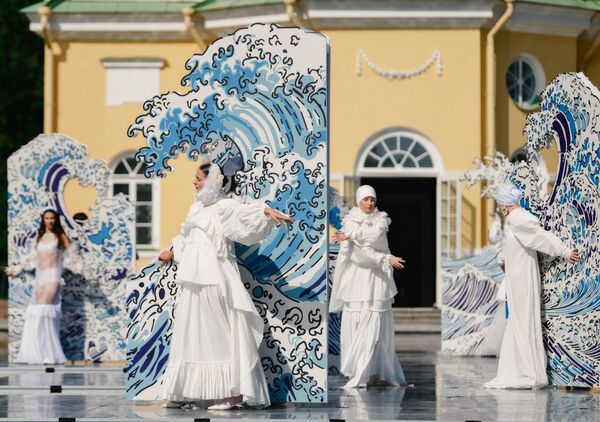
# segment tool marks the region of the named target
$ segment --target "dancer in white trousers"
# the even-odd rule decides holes
[[[390,254],[387,238],[388,227],[391,221],[386,213],[376,209],[376,192],[371,186],[365,185],[358,188],[356,195],[357,207],[353,208],[343,220],[342,230],[334,235],[334,240],[341,243],[340,249],[336,264],[330,307],[330,313],[342,311],[341,336],[341,373],[350,378],[345,387],[365,387],[370,384],[381,383],[396,386],[405,384],[404,374],[395,353],[394,326],[392,307],[394,297],[397,292],[393,276],[393,268],[402,269],[404,260]]]
[[[10,267],[6,271],[9,276],[14,277],[18,276],[21,272],[35,270],[35,277],[31,300],[25,311],[23,329],[19,351],[17,357],[17,362],[33,364],[62,364],[66,359],[61,346],[60,337],[61,305],[61,292],[64,282],[62,277],[64,252],[70,247],[72,243],[63,230],[59,217],[56,211],[49,209],[43,212],[35,246],[31,253],[18,264]]]
[[[263,322],[241,280],[234,252],[234,241],[251,246],[267,236],[276,224],[292,221],[289,217],[261,203],[243,204],[226,197],[222,189],[226,181],[217,164],[204,164],[197,170],[194,183],[198,199],[191,207],[179,235],[173,239],[173,251],[163,251],[159,258],[163,261],[175,260],[178,264],[177,279],[180,290],[176,303],[174,325],[168,365],[163,377],[161,398],[168,400],[165,407],[177,407],[186,402],[197,402],[201,407],[216,401],[209,409],[227,410],[243,403],[259,407],[270,406],[269,394],[258,351],[263,335]]]
[[[504,252],[505,274],[504,282],[509,314],[501,347],[497,374],[496,378],[486,384],[486,388],[511,388],[518,389],[539,388],[547,385],[546,360],[542,336],[541,307],[541,288],[537,252],[566,259],[573,263],[579,260],[578,252],[568,247],[554,234],[543,229],[538,219],[518,205],[521,198],[521,192],[513,185],[506,185],[501,188],[496,196],[496,200],[506,218],[504,226],[505,241]]]

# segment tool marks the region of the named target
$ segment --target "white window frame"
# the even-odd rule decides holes
[[[152,201],[151,205],[152,213],[151,224],[150,222],[152,242],[150,244],[138,245],[136,239],[136,251],[140,258],[156,257],[156,252],[160,250],[160,181],[155,178],[147,178],[140,174],[115,174],[116,167],[123,161],[128,170],[135,172],[142,164],[137,162],[136,168],[131,169],[126,160],[128,158],[133,158],[136,152],[134,151],[128,151],[117,156],[111,163],[109,167],[111,171],[109,196],[113,196],[114,185],[119,184],[127,184],[129,187],[129,197],[131,198],[132,192],[135,192],[137,197],[136,185],[141,182],[152,185]],[[134,231],[137,232],[137,220],[134,225]]]
[[[395,177],[438,177],[443,170],[443,160],[436,146],[425,136],[415,131],[408,129],[399,129],[395,130],[388,130],[381,132],[370,139],[363,147],[357,161],[357,174],[363,177],[388,177],[392,171]],[[419,144],[427,151],[417,157],[412,156],[413,159],[420,159],[427,155],[429,156],[432,162],[432,167],[404,167],[403,164],[406,160],[406,156],[400,163],[396,163],[395,167],[369,167],[364,164],[369,156],[373,156],[372,149],[377,145],[382,145],[386,152],[386,156],[382,157],[380,161],[382,161],[396,151],[390,151],[384,140],[391,137],[403,137],[410,138],[414,141],[408,151],[411,152],[415,145]]]
[[[462,199],[461,184],[460,179],[463,173],[451,172],[446,172],[441,177],[440,219],[441,229],[441,248],[440,252],[443,258],[445,252],[450,252],[450,254],[446,254],[445,258],[462,258]],[[454,219],[454,232],[447,231],[442,223],[445,216],[448,220],[451,218],[450,205],[450,200],[454,200],[456,203]],[[454,198],[449,198],[444,191],[444,185],[454,184],[455,190]],[[454,236],[454,250],[451,250],[450,243],[450,236]],[[443,235],[446,234],[447,244],[443,245]],[[445,198],[446,200],[446,209],[441,209]]]
[[[153,58],[136,57],[132,58],[107,58],[101,59],[101,63],[106,70],[106,76],[105,81],[106,87],[105,100],[107,106],[120,106],[129,103],[142,103],[156,95],[160,95],[160,73],[165,64],[165,60],[160,58]]]

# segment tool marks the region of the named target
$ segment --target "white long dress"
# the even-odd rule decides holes
[[[258,350],[263,337],[263,322],[240,278],[234,250],[234,241],[248,245],[254,244],[265,238],[275,225],[264,213],[265,203],[242,204],[232,199],[222,199],[206,207],[199,201],[193,204],[182,227],[181,234],[172,240],[175,259],[178,264],[177,279],[180,289],[175,308],[175,318],[168,365],[163,377],[160,398],[175,401],[208,401],[243,395],[243,402],[253,406],[269,406],[270,402],[266,380],[259,357]]]
[[[61,289],[64,284],[62,277],[62,262],[63,254],[58,245],[58,238],[53,234],[45,233],[36,246],[36,252],[33,256],[35,261],[35,282],[30,303],[25,311],[23,330],[19,352],[17,356],[17,362],[32,364],[62,364],[66,359],[60,343],[61,295]]]
[[[499,355],[506,324],[506,299],[505,286],[503,281],[500,282],[496,297],[499,302],[493,319],[481,344],[479,349],[482,356],[497,356]],[[504,231],[500,217],[496,213],[488,232],[488,237],[491,243],[491,247],[498,257],[497,262],[500,266],[504,266],[504,244],[505,242]]]
[[[391,221],[385,212],[377,210],[368,215],[355,206],[343,220],[342,231],[350,238],[346,241],[342,242],[336,264],[330,306],[330,312],[342,311],[341,334],[341,373],[350,378],[345,387],[361,387],[374,382],[386,383],[393,386],[405,385],[404,374],[395,353],[394,326],[392,311],[393,299],[397,291],[393,277],[393,269],[389,262],[390,254],[387,238],[388,227]]]
[[[539,221],[532,214],[521,208],[517,208],[508,215],[505,221],[505,241],[504,258],[506,275],[504,281],[509,313],[501,348],[496,378],[486,384],[486,388],[538,388],[547,385],[548,381],[546,371],[546,357],[543,345],[541,315],[541,286],[537,252],[568,259],[571,251],[556,235],[543,229]]]

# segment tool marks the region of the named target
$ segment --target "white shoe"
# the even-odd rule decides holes
[[[178,401],[172,401],[170,400],[162,404],[162,407],[165,408],[180,408],[184,402]]]
[[[243,402],[237,402],[233,403],[229,402],[223,402],[225,403],[221,403],[213,405],[208,407],[207,410],[232,410],[230,409],[241,407],[242,403]]]

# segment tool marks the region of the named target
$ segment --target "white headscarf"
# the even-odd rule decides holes
[[[356,202],[358,206],[360,202],[364,198],[368,197],[372,197],[376,199],[377,197],[374,188],[369,185],[362,185],[357,189],[356,194]]]
[[[208,174],[205,179],[203,187],[201,191],[196,193],[196,199],[201,202],[205,207],[225,197],[222,187],[224,179],[224,177],[219,166],[213,163],[208,170]]]
[[[517,187],[512,184],[506,184],[500,188],[495,196],[496,202],[501,206],[519,205],[522,195],[521,191]]]

